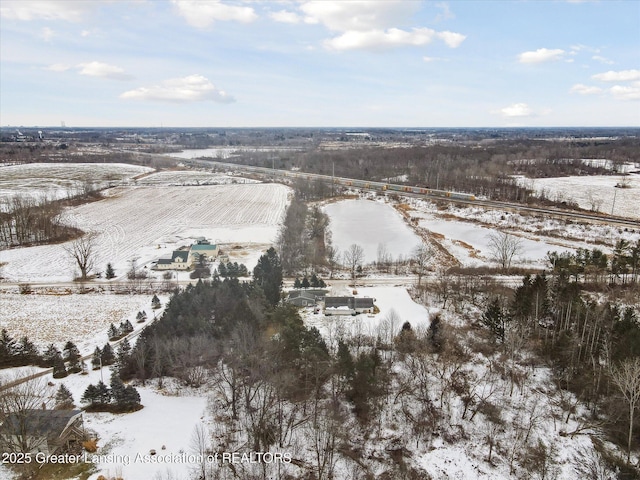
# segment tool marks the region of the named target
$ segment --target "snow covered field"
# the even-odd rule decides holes
[[[42,350],[52,342],[61,349],[68,340],[74,341],[82,354],[89,354],[98,346],[103,346],[108,340],[107,333],[110,323],[117,325],[121,322],[128,319],[136,329],[145,324],[136,324],[136,315],[138,311],[145,311],[149,319],[153,319],[155,312],[151,307],[151,297],[147,295],[78,294],[60,295],[24,295],[3,292],[0,296],[0,328],[6,328],[10,335],[18,340],[25,335]],[[163,296],[162,300],[163,304],[169,298]]]
[[[581,208],[589,210],[593,208],[597,211],[624,217],[640,219],[640,176],[635,174],[623,177],[619,176],[575,176],[554,178],[522,179],[524,185],[532,185],[535,191],[539,194],[544,191],[547,198],[562,201],[576,201]],[[616,188],[615,185],[623,181],[628,181],[629,188]]]
[[[164,170],[144,177],[137,182],[137,185],[149,186],[166,185],[164,186],[177,185],[214,185],[231,184],[260,183],[256,180],[246,178],[195,170]]]
[[[152,168],[128,164],[106,163],[33,163],[0,167],[0,200],[10,198],[18,194],[26,194],[37,198],[44,197],[51,199],[58,199],[79,193],[86,181],[99,187],[116,184],[139,175],[152,172]]]
[[[377,260],[378,245],[385,245],[387,252],[394,258],[410,256],[415,247],[422,243],[420,239],[403,220],[399,213],[390,206],[383,203],[367,200],[345,200],[323,206],[324,212],[330,217],[330,227],[333,245],[339,248],[340,252],[344,252],[354,243],[362,247],[364,251],[364,263],[371,263]]]
[[[275,240],[288,202],[289,188],[278,184],[248,184],[190,187],[137,187],[117,188],[109,191],[109,198],[70,209],[66,213],[66,221],[88,232],[95,232],[97,236],[96,270],[104,272],[107,262],[112,263],[117,275],[122,277],[129,269],[131,260],[136,260],[138,267],[142,267],[162,256],[168,255],[177,247],[191,244],[196,237],[203,236],[216,243],[245,243],[268,244]],[[43,245],[39,246],[0,251],[0,262],[8,263],[3,267],[3,276],[10,281],[70,281],[75,275],[74,266],[61,245]]]

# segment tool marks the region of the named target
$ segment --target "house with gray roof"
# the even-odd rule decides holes
[[[325,315],[356,315],[362,313],[373,313],[374,309],[374,303],[375,299],[370,297],[325,297],[324,302],[324,310]]]
[[[34,453],[42,452],[48,454],[79,451],[82,443],[86,438],[84,430],[81,410],[47,410],[29,409],[23,411],[10,413],[5,417],[0,425],[0,449],[7,452]]]
[[[328,292],[327,290],[317,289],[297,289],[289,292],[286,302],[299,307],[306,307],[315,305],[323,300]]]

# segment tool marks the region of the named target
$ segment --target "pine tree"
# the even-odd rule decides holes
[[[504,342],[505,336],[506,317],[499,299],[495,298],[489,305],[482,318],[482,323],[490,329],[490,330],[500,342]]]
[[[254,283],[262,289],[266,298],[272,306],[276,306],[280,301],[282,282],[282,265],[279,257],[275,249],[271,246],[265,254],[260,257],[256,266],[253,271],[254,279]]]
[[[161,307],[161,303],[159,298],[154,293],[151,303],[153,309],[158,309]]]
[[[120,336],[120,334],[118,330],[112,322],[108,330],[108,337],[110,341],[118,339]]]
[[[71,409],[74,407],[74,403],[72,394],[64,384],[61,384],[57,392],[55,397],[56,403],[56,409]]]
[[[115,362],[115,356],[112,348],[110,344],[108,343],[103,347],[101,355],[102,365],[105,366],[113,365]]]
[[[66,377],[68,374],[62,355],[59,353],[53,358],[53,378],[57,379]]]
[[[9,367],[14,365],[16,352],[16,343],[14,339],[10,336],[5,328],[3,328],[0,334],[0,368],[4,368]]]
[[[102,356],[102,352],[100,348],[101,347],[96,347],[94,351],[93,356],[91,361],[92,367],[93,370],[97,370],[101,368],[102,364],[101,358]]]
[[[126,335],[132,332],[133,332],[134,329],[130,321],[127,319],[120,324],[120,330],[123,335]]]
[[[86,403],[93,405],[97,403],[98,399],[98,390],[96,386],[91,383],[85,390],[81,398],[81,402]]]
[[[227,272],[227,268],[224,262],[221,262],[218,268],[219,275],[224,278],[228,276]]]
[[[25,335],[16,346],[16,354],[18,358],[20,364],[25,365],[35,364],[39,357],[39,353],[37,348],[34,343],[29,340]]]
[[[128,410],[132,410],[136,408],[140,405],[141,399],[138,391],[133,386],[129,385],[125,387],[124,397],[122,403],[123,407]]]
[[[113,268],[111,263],[108,263],[106,268],[106,272],[105,275],[107,279],[111,279],[115,277],[115,272]]]
[[[111,391],[111,397],[113,401],[116,405],[120,407],[123,403],[125,398],[125,386],[118,374],[114,372],[111,377],[110,383]]]
[[[301,282],[299,278],[297,277],[296,277],[293,285],[295,289],[299,289],[302,288]]]
[[[144,316],[143,312],[139,311],[136,316],[137,323],[143,323],[145,320],[145,314]]]
[[[311,287],[317,288],[319,285],[319,281],[317,276],[314,272],[311,277],[310,282]]]
[[[54,363],[57,356],[61,357],[61,353],[57,347],[53,344],[50,344],[42,355],[42,359],[41,364],[42,366],[50,368],[54,366]]]
[[[63,353],[64,355],[63,359],[69,363],[68,372],[71,373],[77,373],[82,371],[82,367],[80,359],[80,353],[76,345],[72,342],[68,341],[65,345]]]
[[[108,405],[111,401],[111,393],[109,388],[100,380],[96,386],[96,403],[102,405]]]
[[[121,377],[125,377],[129,361],[130,356],[131,348],[130,344],[126,338],[120,343],[116,357],[115,370]]]
[[[306,289],[310,287],[310,283],[307,277],[305,275],[301,283],[302,288]]]

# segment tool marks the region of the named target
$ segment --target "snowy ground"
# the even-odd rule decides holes
[[[68,222],[86,231],[97,233],[96,270],[104,271],[108,262],[112,263],[117,275],[122,278],[130,268],[130,262],[135,259],[140,269],[161,257],[169,255],[177,247],[190,245],[196,237],[203,236],[216,243],[270,243],[275,240],[288,202],[289,188],[278,184],[231,185],[180,187],[133,187],[110,189],[108,198],[67,210],[66,217]],[[6,262],[1,273],[9,281],[51,282],[72,280],[76,273],[72,262],[62,245],[45,245],[0,251],[0,263]]]
[[[528,179],[521,179],[522,184],[532,187],[539,195],[544,191],[546,198],[557,201],[576,201],[581,208],[624,217],[640,219],[640,211],[637,207],[640,203],[640,175],[633,174],[626,176],[574,176],[554,178]],[[628,182],[629,188],[616,188],[616,185],[624,181]]]
[[[83,412],[84,427],[90,435],[98,437],[98,450],[95,455],[87,454],[87,459],[96,465],[97,470],[88,480],[95,480],[102,474],[108,478],[117,477],[134,480],[152,480],[156,474],[162,474],[164,479],[171,473],[173,479],[188,479],[196,464],[177,461],[175,457],[192,453],[191,438],[197,425],[205,422],[206,396],[195,393],[180,395],[177,387],[168,381],[169,388],[159,392],[151,383],[145,387],[137,386],[144,408],[136,412],[124,414],[98,413]],[[101,370],[89,370],[87,375],[74,374],[62,379],[55,379],[49,374],[44,379],[48,383],[46,394],[50,399],[54,397],[60,385],[64,384],[72,393],[76,406],[81,406],[80,399],[89,384],[95,384],[102,379],[108,385],[111,373],[109,368],[105,367]],[[151,463],[143,461],[142,456],[148,455],[152,449],[157,451],[156,460],[161,457],[168,458],[167,463]],[[0,479],[12,478],[9,472],[0,466]],[[105,459],[102,463],[95,462],[101,458]]]
[[[79,193],[86,181],[99,188],[120,183],[139,175],[152,172],[152,168],[126,164],[108,163],[33,163],[0,167],[0,200],[7,199],[19,194],[24,194],[38,198],[58,199]]]
[[[129,320],[136,330],[147,324],[137,324],[136,316],[139,311],[146,311],[148,320],[152,320],[159,311],[151,309],[151,295],[117,295],[89,293],[85,294],[39,294],[23,295],[3,292],[0,296],[0,328],[6,328],[10,335],[18,340],[25,335],[42,350],[52,342],[62,350],[65,342],[71,340],[76,344],[83,355],[92,353],[96,346],[102,347],[108,340],[107,331],[111,322],[118,326],[121,321]],[[161,294],[160,298],[163,305],[169,298]]]
[[[214,185],[231,184],[258,183],[258,181],[241,177],[227,175],[195,170],[164,170],[144,177],[137,181],[136,185],[153,186],[163,185],[166,186],[191,185]]]

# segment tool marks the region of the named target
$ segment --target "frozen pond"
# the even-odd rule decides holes
[[[377,262],[379,245],[383,245],[394,260],[401,256],[406,257],[411,255],[413,250],[423,241],[405,223],[400,215],[391,206],[368,200],[347,200],[330,204],[324,207],[324,211],[330,218],[330,229],[332,233],[333,246],[339,248],[340,252],[345,252],[353,243],[363,247],[365,257],[364,263]]]
[[[459,221],[430,218],[420,220],[420,226],[445,237],[445,247],[464,265],[474,265],[482,263],[480,257],[491,259],[491,249],[489,245],[489,236],[498,230],[483,227],[475,224]],[[573,251],[573,249],[540,241],[533,240],[526,238],[521,238],[521,253],[514,258],[514,263],[544,263],[545,258],[548,251],[555,251],[560,252]]]

